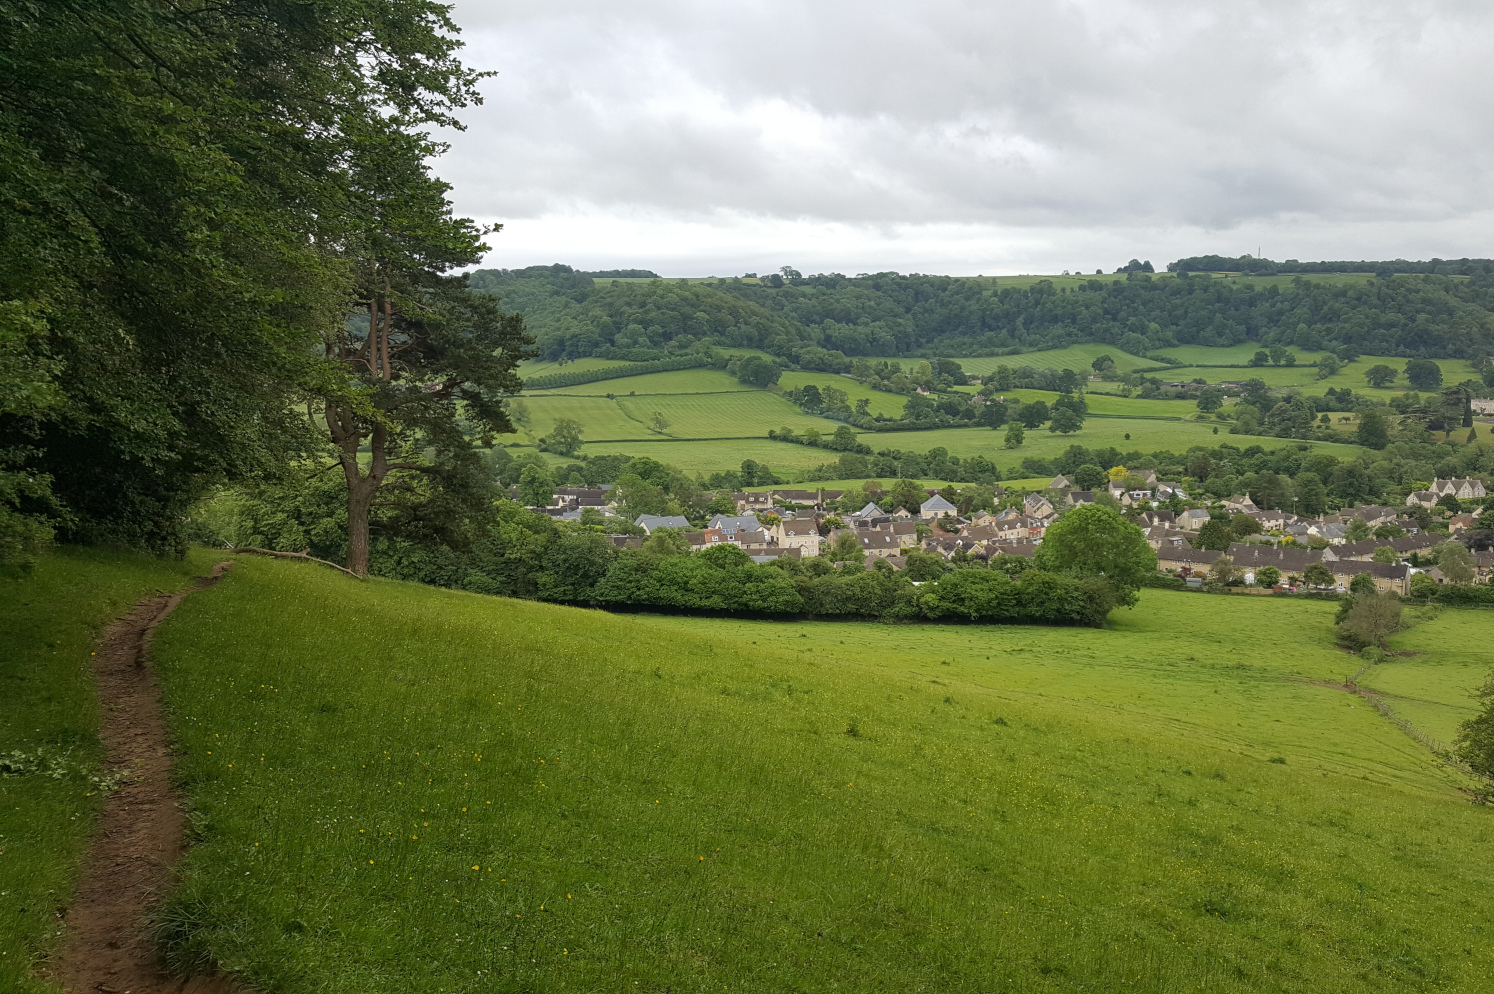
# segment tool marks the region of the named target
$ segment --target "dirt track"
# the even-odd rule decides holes
[[[67,991],[77,994],[228,994],[240,989],[221,977],[173,978],[163,971],[146,927],[147,915],[173,883],[173,869],[184,848],[185,817],[180,799],[171,786],[172,761],[158,684],[147,663],[151,632],[191,591],[141,601],[132,613],[109,626],[97,642],[92,664],[101,705],[100,736],[106,748],[105,769],[128,774],[122,786],[109,797],[90,845],[67,920],[67,940],[52,973]],[[197,578],[195,590],[212,586],[232,564],[220,562],[209,577]]]

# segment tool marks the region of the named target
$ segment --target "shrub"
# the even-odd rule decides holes
[[[1353,597],[1337,626],[1340,641],[1356,652],[1370,646],[1385,648],[1389,637],[1401,629],[1402,604],[1398,598],[1370,593]]]
[[[1475,695],[1483,704],[1482,711],[1476,716],[1462,723],[1455,741],[1455,749],[1458,756],[1478,773],[1485,777],[1494,778],[1494,674],[1490,674],[1483,686]]]

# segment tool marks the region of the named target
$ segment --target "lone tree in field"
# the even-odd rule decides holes
[[[1157,555],[1148,544],[1143,530],[1112,510],[1096,504],[1073,508],[1047,530],[1034,558],[1036,567],[1052,572],[1104,577],[1116,589],[1121,605],[1132,606],[1137,602],[1139,588],[1157,572]]]
[[[549,435],[544,439],[545,447],[550,451],[567,456],[573,456],[581,446],[583,426],[572,418],[559,418],[555,423]]]
[[[1371,386],[1379,388],[1387,387],[1396,379],[1399,374],[1393,367],[1383,364],[1378,364],[1366,370],[1366,379]]]
[[[1402,606],[1399,598],[1371,593],[1354,595],[1352,605],[1337,626],[1340,641],[1356,651],[1371,646],[1385,648],[1390,636],[1402,629],[1401,618]]]

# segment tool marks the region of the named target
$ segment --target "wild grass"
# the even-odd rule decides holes
[[[63,548],[42,558],[29,573],[8,568],[0,575],[0,731],[0,923],[0,990],[19,992],[54,991],[31,976],[31,968],[60,943],[63,922],[58,913],[66,908],[80,859],[109,784],[98,776],[102,749],[97,737],[97,708],[89,662],[92,644],[102,627],[144,597],[183,586],[207,561],[197,554],[185,562]]]
[[[618,616],[346,577],[300,564],[252,561],[181,607],[156,642],[197,835],[164,929],[177,962],[215,961],[268,991],[451,992],[500,990],[1321,991],[1484,990],[1491,971],[1490,812],[1467,803],[1431,756],[1340,685],[1353,660],[1332,647],[1332,604],[1210,597],[1150,591],[1107,630],[813,624]]]

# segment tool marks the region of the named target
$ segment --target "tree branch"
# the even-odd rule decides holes
[[[253,547],[239,547],[232,550],[233,554],[254,554],[277,558],[296,559],[308,561],[329,567],[361,580],[366,578],[361,577],[344,567],[329,561],[310,556],[306,552],[298,553],[286,552]]]

